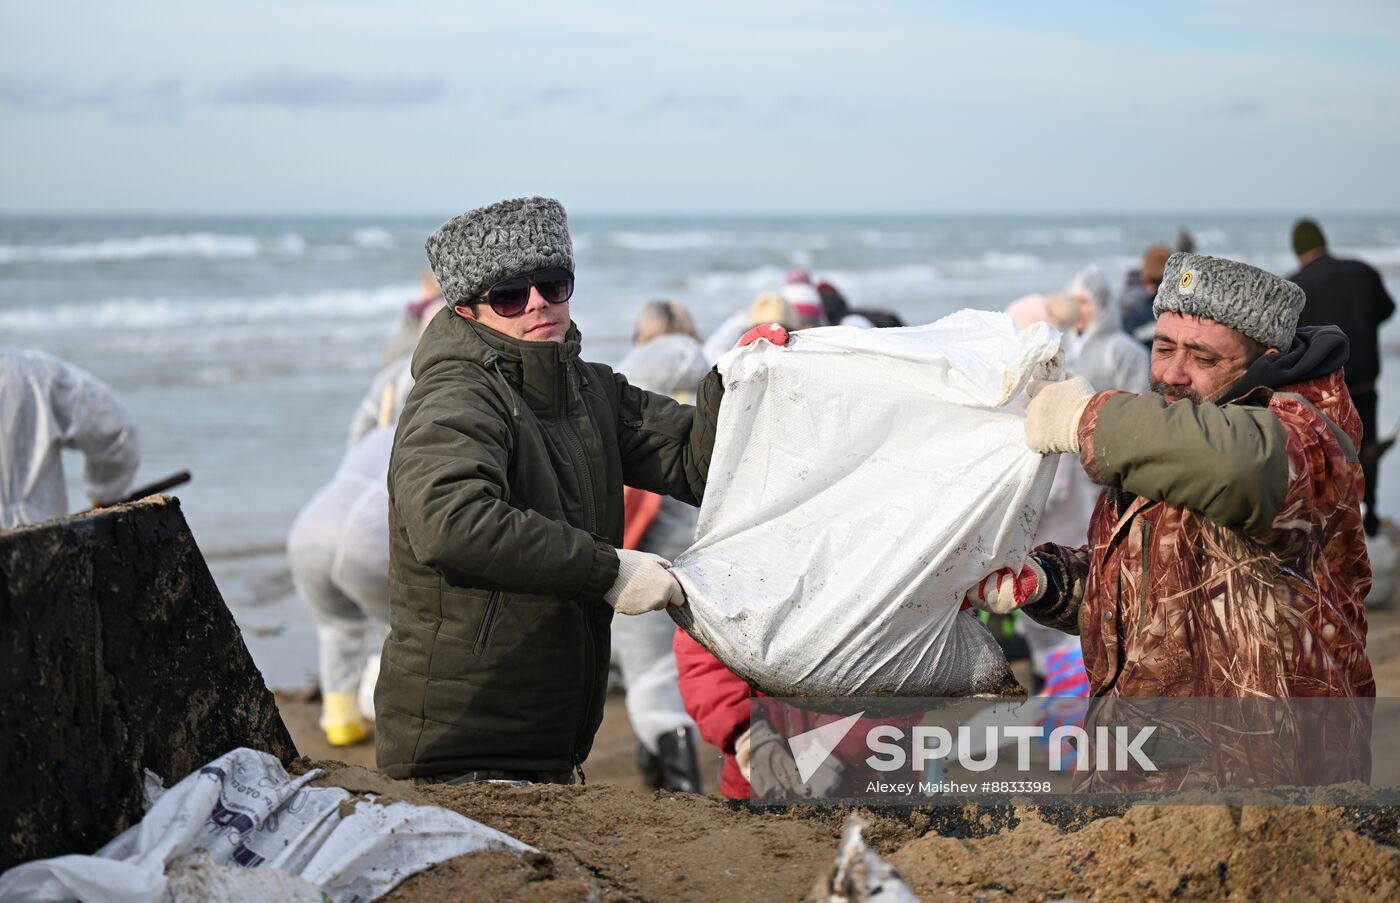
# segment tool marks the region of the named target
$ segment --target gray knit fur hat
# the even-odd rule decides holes
[[[1209,319],[1227,326],[1269,347],[1285,351],[1291,345],[1299,316],[1306,299],[1303,289],[1291,282],[1253,266],[1228,259],[1178,252],[1168,258],[1160,288],[1153,306],[1154,315],[1171,312]]]
[[[445,223],[428,238],[425,245],[428,260],[449,306],[468,306],[479,300],[481,294],[503,279],[551,267],[573,268],[573,254],[565,210],[558,201],[540,196],[507,200],[469,211]]]

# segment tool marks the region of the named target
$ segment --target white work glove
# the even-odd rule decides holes
[[[1034,557],[1027,560],[1018,573],[1006,566],[989,574],[965,593],[964,600],[970,606],[993,613],[1006,614],[1025,605],[1038,601],[1045,593],[1048,583],[1044,569]]]
[[[1028,388],[1031,399],[1027,407],[1024,428],[1027,445],[1034,451],[1041,454],[1068,452],[1079,453],[1078,429],[1082,414],[1095,393],[1089,382],[1082,377],[1075,376],[1066,380],[1053,382],[1033,380]]]
[[[619,568],[617,578],[603,598],[618,614],[636,615],[673,606],[679,607],[685,603],[684,593],[679,583],[669,570],[671,563],[657,554],[618,548]]]

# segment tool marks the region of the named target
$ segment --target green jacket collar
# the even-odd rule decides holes
[[[529,342],[510,337],[473,320],[461,316],[450,310],[441,311],[424,332],[414,356],[413,369],[415,377],[440,360],[464,360],[478,364],[506,383],[503,387],[511,398],[512,409],[522,403],[539,416],[554,417],[562,414],[567,402],[569,370],[579,358],[582,334],[572,323],[563,342]]]

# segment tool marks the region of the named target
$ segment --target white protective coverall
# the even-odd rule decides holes
[[[1121,309],[1118,300],[1114,299],[1099,268],[1091,265],[1080,272],[1070,284],[1070,295],[1082,294],[1088,297],[1095,311],[1094,319],[1080,332],[1077,350],[1068,363],[1071,371],[1086,378],[1096,391],[1122,390],[1140,393],[1147,391],[1149,382],[1149,359],[1146,349],[1123,330]]]
[[[679,692],[677,664],[671,647],[676,626],[664,610],[635,616],[614,618],[612,624],[615,651],[626,689],[626,709],[635,733],[651,753],[657,753],[657,738],[681,728],[694,728]],[[696,388],[711,367],[702,346],[688,335],[667,334],[632,349],[616,367],[632,385],[693,403]],[[693,543],[699,509],[666,496],[639,549],[672,560]]]
[[[1067,366],[1070,371],[1087,379],[1096,391],[1123,390],[1138,393],[1147,392],[1149,382],[1149,360],[1145,349],[1122,330],[1121,312],[1098,268],[1091,265],[1079,273],[1070,285],[1068,293],[1087,295],[1094,310],[1093,319],[1078,336],[1066,336]],[[1101,488],[1091,482],[1075,456],[1063,454],[1037,537],[1037,542],[1053,542],[1077,548],[1085,543],[1089,521]]]
[[[1066,336],[1067,363],[1070,371],[1087,379],[1096,391],[1124,390],[1137,393],[1147,392],[1149,384],[1149,357],[1143,346],[1123,331],[1121,310],[1098,267],[1091,265],[1078,273],[1068,287],[1069,295],[1086,295],[1094,311],[1093,319],[1078,336]],[[1075,455],[1061,455],[1052,487],[1036,538],[1036,543],[1051,542],[1072,547],[1082,546],[1087,540],[1088,524],[1102,488],[1091,481]],[[1023,617],[1017,622],[1031,649],[1033,669],[1039,674],[1045,674],[1045,661],[1053,650],[1061,645],[1077,645],[1077,639]]]
[[[383,368],[376,376],[351,421],[348,450],[335,475],[300,511],[287,538],[289,563],[296,589],[310,610],[317,629],[321,688],[324,694],[359,690],[359,705],[364,716],[373,717],[373,684],[377,676],[379,651],[388,624],[388,565],[389,549],[387,475],[395,425],[414,381],[411,372],[411,355],[404,355]]]
[[[77,449],[85,456],[84,480],[88,497],[94,502],[112,502],[129,493],[139,462],[138,429],[120,399],[104,382],[62,359],[40,351],[0,347],[0,528],[10,528],[65,516],[70,513],[60,450]]]
[[[377,653],[388,624],[389,600],[388,571],[389,548],[387,475],[395,428],[388,426],[374,428],[346,454],[333,478],[305,505],[292,525],[288,541],[289,562],[298,595],[306,602],[316,623],[319,651],[320,679],[323,693],[357,691],[367,662]]]

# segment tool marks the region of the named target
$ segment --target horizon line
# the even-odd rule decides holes
[[[935,219],[941,218],[1065,217],[1200,218],[1237,216],[1254,217],[1308,217],[1316,219],[1332,216],[1381,217],[1400,216],[1400,209],[1314,210],[1251,209],[1177,210],[1074,210],[1052,209],[1000,210],[849,210],[803,211],[624,210],[602,211],[584,209],[569,212],[570,217],[588,218],[725,219],[809,219],[874,217]],[[230,219],[249,218],[290,219],[338,218],[437,219],[444,216],[438,212],[236,210],[178,211],[169,210],[117,211],[0,210],[0,219],[48,219],[71,218],[109,219],[190,218]]]

